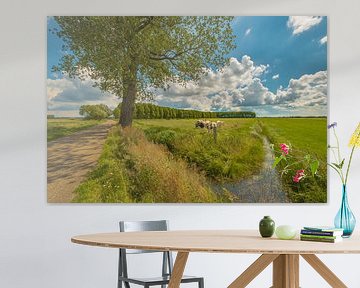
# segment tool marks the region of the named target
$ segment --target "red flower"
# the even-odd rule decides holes
[[[289,151],[289,146],[284,143],[282,143],[281,145],[280,143],[280,148],[282,151],[283,155],[288,155]]]
[[[297,170],[297,171],[294,177],[293,176],[293,180],[295,183],[299,183],[301,180],[302,179],[306,176],[305,175],[304,169],[300,169],[302,170]]]

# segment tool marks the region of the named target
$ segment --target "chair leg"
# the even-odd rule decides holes
[[[200,279],[198,283],[198,287],[200,288],[204,288],[204,279]]]

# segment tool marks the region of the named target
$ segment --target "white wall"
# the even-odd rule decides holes
[[[239,0],[205,1],[184,0],[174,1],[159,0],[153,1],[136,1],[102,0],[95,4],[85,0],[77,1],[68,0],[56,1],[35,0],[29,1],[10,0],[1,4],[0,17],[0,224],[0,287],[19,288],[45,288],[116,287],[116,250],[79,246],[70,243],[70,237],[77,234],[117,230],[117,221],[121,219],[170,219],[173,229],[223,229],[256,228],[259,220],[264,215],[272,215],[278,224],[288,223],[299,227],[306,223],[331,224],[340,202],[340,184],[335,174],[330,173],[329,203],[324,205],[53,205],[46,203],[46,103],[45,88],[46,66],[46,15],[57,15],[109,14],[118,15],[158,14],[265,15],[329,15],[329,85],[330,91],[329,120],[339,122],[339,132],[344,146],[359,119],[360,96],[357,87],[360,80],[360,41],[358,29],[360,25],[360,2],[356,0],[284,1]],[[251,255],[191,254],[186,272],[205,276],[207,288],[225,288],[256,256]],[[357,274],[360,255],[341,255],[337,256],[321,256],[350,287],[360,287],[360,279]],[[360,172],[360,151],[357,151],[349,185],[350,201],[355,214],[360,220],[360,181],[356,179]],[[329,287],[302,261],[301,270],[301,287]],[[270,287],[271,271],[267,269],[250,287]],[[146,264],[135,259],[136,266],[142,269]]]

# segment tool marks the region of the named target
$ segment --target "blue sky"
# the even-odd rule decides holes
[[[53,66],[58,64],[62,54],[62,48],[63,42],[58,36],[48,30],[50,30],[56,28],[58,29],[59,27],[55,21],[52,17],[49,17],[47,23],[48,32],[47,33],[47,77],[51,79],[55,78],[52,73],[51,71]]]
[[[155,98],[155,102],[160,105],[190,109],[221,111],[230,110],[253,110],[260,116],[326,115],[327,95],[327,18],[318,16],[291,17],[285,16],[255,16],[235,17],[232,24],[236,47],[229,55],[231,64],[223,74],[215,72],[203,79],[199,85],[189,85],[188,89],[192,89],[193,97],[184,96],[184,88],[175,86],[170,88],[166,93],[159,93]],[[112,95],[101,93],[94,88],[89,88],[91,81],[85,82],[59,77],[55,77],[51,71],[51,67],[57,64],[63,52],[61,51],[62,41],[55,35],[48,33],[48,70],[47,74],[48,82],[49,113],[66,116],[76,116],[78,107],[85,103],[103,103],[113,106],[119,101]],[[56,27],[55,21],[49,17],[48,28]],[[198,86],[204,85],[207,89]]]
[[[236,43],[237,47],[231,56],[236,57],[244,55],[249,55],[256,64],[270,64],[269,74],[268,72],[264,78],[267,82],[267,87],[274,92],[281,85],[285,88],[291,78],[297,79],[304,74],[312,74],[318,71],[327,70],[327,45],[322,45],[318,41],[327,35],[327,21],[326,17],[317,25],[302,33],[293,35],[293,30],[287,26],[288,17],[279,17],[275,16],[269,17],[257,16],[259,17],[238,17],[233,25],[233,30],[236,35]],[[280,74],[278,80],[273,80],[272,75]],[[247,36],[245,34],[248,29],[251,29]]]

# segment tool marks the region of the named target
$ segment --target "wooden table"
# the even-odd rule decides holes
[[[270,264],[273,263],[273,288],[299,288],[299,256],[303,257],[332,287],[340,288],[347,287],[315,254],[329,254],[360,253],[360,237],[357,235],[338,243],[326,243],[301,241],[297,239],[291,240],[281,240],[274,238],[261,238],[256,230],[218,230],[214,231],[184,231],[107,233],[76,236],[71,239],[74,243],[94,246],[118,248],[170,251],[178,251],[168,288],[178,288],[184,271],[188,256],[190,252],[231,253],[263,254],[253,263],[236,279],[227,288],[238,288],[245,287]]]

